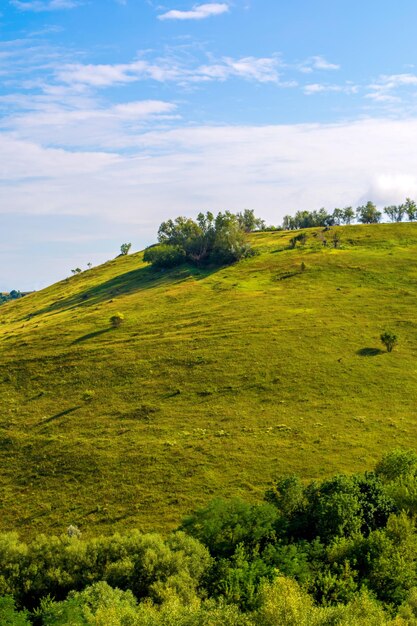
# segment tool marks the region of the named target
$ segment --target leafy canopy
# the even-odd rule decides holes
[[[158,231],[158,237],[159,245],[150,247],[145,251],[144,260],[159,268],[167,268],[177,266],[184,262],[199,264],[206,263],[220,265],[233,263],[245,257],[254,254],[246,239],[245,233],[262,226],[262,221],[256,218],[252,211],[247,211],[243,214],[234,214],[227,211],[216,216],[211,212],[199,213],[196,220],[180,216],[173,220],[169,219],[161,224]]]

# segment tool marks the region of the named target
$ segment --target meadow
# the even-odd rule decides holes
[[[129,528],[166,531],[176,527],[184,515],[217,497],[240,496],[255,503],[275,477],[293,472],[308,480],[369,469],[388,449],[415,447],[417,432],[417,315],[417,223],[397,223],[308,229],[306,244],[289,249],[294,232],[258,232],[249,236],[259,255],[220,269],[183,266],[170,270],[154,270],[142,261],[142,252],[120,257],[0,307],[0,388],[1,530],[17,530],[24,539],[40,532],[60,533],[74,523],[86,536]],[[396,332],[400,342],[391,354],[386,352],[378,337],[385,330]],[[112,328],[109,320],[118,311],[125,316],[121,328]],[[340,247],[332,248],[333,233],[340,234]]]

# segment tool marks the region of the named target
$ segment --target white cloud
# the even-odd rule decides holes
[[[45,180],[53,181],[66,172],[69,179],[74,176],[85,175],[101,172],[108,166],[117,162],[119,158],[116,154],[107,154],[100,152],[72,152],[62,149],[46,149],[35,143],[18,139],[14,136],[2,133],[0,137],[0,150],[2,154],[2,161],[0,169],[0,183],[7,183],[6,187],[12,185],[14,181],[18,184],[23,184],[21,196],[25,194],[24,181],[30,181],[39,180],[42,188]],[[39,212],[43,212],[43,206],[38,206]],[[12,206],[10,211],[6,209],[6,212],[13,212]]]
[[[158,16],[158,20],[199,20],[208,18],[208,17],[220,15],[229,12],[229,7],[227,3],[206,3],[199,5],[195,5],[192,10],[185,11],[181,10],[171,10]]]
[[[363,198],[369,199],[370,197],[381,206],[386,206],[397,203],[403,200],[407,197],[417,198],[417,175],[412,174],[392,173],[381,173],[374,176],[371,181],[366,193]]]
[[[56,74],[57,80],[70,84],[87,84],[94,87],[107,87],[112,85],[123,84],[136,81],[146,72],[148,65],[146,62],[136,62],[128,64],[99,64],[95,65],[91,64],[71,64],[65,65],[57,70]]]
[[[310,57],[300,64],[298,66],[299,71],[306,73],[310,73],[315,70],[330,71],[340,70],[340,65],[332,63],[328,61],[322,56],[319,55]]]
[[[25,11],[42,12],[74,8],[80,5],[80,0],[11,0],[11,4],[20,10]]]
[[[401,103],[401,98],[397,96],[392,95],[379,91],[375,91],[365,95],[365,98],[379,103]]]
[[[358,87],[352,84],[338,85],[334,85],[315,83],[304,85],[304,92],[306,95],[310,95],[327,92],[342,93],[349,95],[358,93]]]
[[[409,140],[417,134],[417,119],[394,121],[381,119],[330,125],[237,126],[181,128],[137,134],[129,152],[118,151],[115,145],[112,153],[69,151],[44,148],[30,141],[17,139],[15,134],[2,137],[0,147],[3,156],[0,168],[0,205],[2,212],[65,214],[105,217],[136,225],[138,232],[148,233],[148,243],[152,241],[161,220],[177,214],[195,214],[197,210],[209,209],[216,210],[253,208],[271,223],[279,223],[285,213],[301,208],[309,209],[360,204],[365,198],[375,200],[381,205],[402,202],[407,195],[417,196],[417,145]]]
[[[322,70],[338,70],[340,69],[340,65],[328,62],[324,57],[320,56],[315,56],[311,58],[311,66],[313,69]]]
[[[136,119],[141,119],[165,113],[169,113],[176,109],[176,105],[171,103],[155,100],[148,100],[146,101],[136,101],[115,105],[109,109],[110,115],[115,115],[123,118]]]
[[[417,75],[409,73],[404,73],[400,74],[382,75],[375,81],[368,86],[369,92],[365,97],[375,102],[385,104],[391,104],[400,103],[407,93],[410,88],[415,91],[417,87]]]
[[[158,121],[163,122],[167,120],[177,119],[175,104],[158,100],[136,101],[104,107],[99,107],[93,100],[86,106],[69,108],[67,105],[41,101],[33,104],[31,109],[9,116],[0,122],[0,127],[26,141],[34,141],[43,146],[61,146],[74,149],[116,149],[127,148],[136,143],[136,137],[139,132],[143,132],[147,125],[152,122],[155,127]]]
[[[57,69],[56,74],[56,80],[71,85],[86,85],[99,88],[125,84],[148,79],[160,82],[194,83],[212,81],[223,81],[234,77],[261,82],[277,82],[279,77],[278,72],[279,62],[277,57],[270,57],[260,58],[251,56],[238,59],[226,57],[204,64],[191,67],[170,58],[159,58],[152,62],[140,59],[127,64],[109,64],[105,65],[81,64],[67,64]]]
[[[394,89],[403,86],[417,86],[417,75],[411,74],[406,74],[382,75],[377,83],[371,86],[371,88],[380,89]]]
[[[276,58],[263,58],[247,57],[235,60],[231,58],[225,57],[220,63],[216,63],[209,65],[204,65],[199,67],[195,75],[196,80],[204,78],[211,79],[217,79],[223,81],[231,77],[238,77],[261,82],[278,82],[278,71],[277,73],[278,62]]]

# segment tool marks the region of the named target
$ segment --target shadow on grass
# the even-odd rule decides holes
[[[38,426],[42,426],[58,419],[74,412],[81,408],[81,406],[76,406],[71,408],[70,408],[63,411],[43,420],[36,425]]]
[[[366,347],[361,349],[356,352],[357,355],[367,357],[376,356],[384,353],[384,351],[377,348]]]
[[[155,288],[165,285],[174,285],[189,279],[200,280],[223,268],[218,267],[212,268],[202,268],[185,264],[182,266],[168,270],[157,270],[151,267],[143,267],[124,273],[84,291],[81,290],[71,296],[53,302],[47,306],[31,313],[31,317],[50,312],[59,312],[65,310],[70,310],[80,306],[89,307],[121,295],[126,295],[144,290]],[[80,277],[75,276],[75,280]]]
[[[95,338],[112,330],[114,329],[109,327],[110,328],[105,328],[100,330],[89,333],[78,338],[72,342],[73,345],[76,344]]]

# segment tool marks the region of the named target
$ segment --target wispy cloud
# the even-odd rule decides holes
[[[150,79],[159,82],[195,83],[213,81],[224,81],[233,77],[260,82],[277,82],[279,77],[278,71],[279,61],[276,57],[247,57],[236,59],[229,57],[224,57],[219,60],[193,67],[188,66],[171,58],[160,58],[153,61],[139,60],[124,64],[105,65],[79,64],[67,64],[57,70],[56,75],[57,80],[69,84],[83,84],[95,87],[107,87],[119,84],[125,84],[146,79]]]
[[[310,57],[298,65],[299,71],[306,73],[310,73],[316,70],[319,71],[335,71],[340,69],[340,65],[328,61],[322,56],[319,55]]]
[[[81,4],[80,0],[11,0],[11,4],[20,10],[23,11],[44,12],[58,10],[75,8]]]
[[[365,97],[375,102],[385,104],[392,104],[401,102],[403,98],[403,95],[407,89],[413,88],[417,88],[417,74],[403,73],[401,74],[381,75],[376,81],[368,86],[369,92]]]
[[[70,84],[76,83],[89,85],[95,87],[107,87],[112,85],[123,84],[136,81],[146,73],[150,73],[151,67],[145,61],[139,61],[127,64],[67,64],[58,68],[56,72],[56,77],[58,81]]]
[[[231,77],[239,77],[264,83],[267,82],[278,82],[278,67],[279,63],[277,59],[273,57],[260,58],[252,57],[248,57],[237,59],[226,57],[219,61],[221,62],[200,66],[196,73],[196,79],[209,80],[226,80]]]
[[[165,123],[179,117],[176,112],[177,106],[173,103],[155,100],[133,101],[105,107],[93,102],[84,102],[82,99],[71,106],[65,99],[60,103],[41,98],[35,98],[30,108],[29,99],[20,103],[22,111],[6,116],[0,123],[0,131],[6,131],[26,141],[33,141],[40,145],[69,149],[100,150],[117,150],[129,148],[137,144],[137,135],[146,131],[151,123],[153,128],[157,128],[158,123]],[[8,104],[1,97],[0,106]]]
[[[190,10],[171,10],[158,16],[158,20],[201,20],[206,18],[223,14],[229,12],[229,5],[225,3],[204,3],[206,4],[196,5]]]
[[[307,95],[312,95],[322,93],[343,93],[349,95],[358,93],[359,89],[357,85],[351,84],[340,85],[330,84],[312,83],[304,86],[304,93]]]

